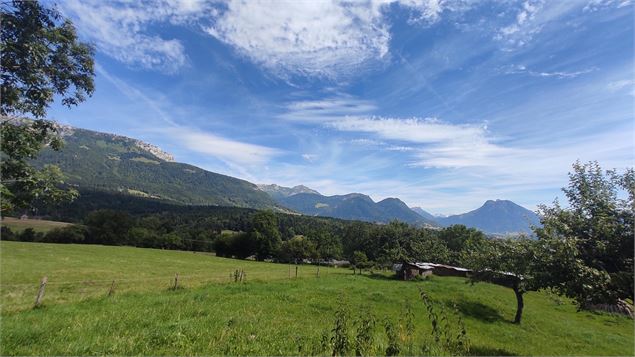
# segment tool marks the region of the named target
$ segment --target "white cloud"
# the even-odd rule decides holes
[[[267,162],[273,157],[281,154],[280,150],[264,146],[247,143],[230,139],[214,134],[191,128],[180,126],[153,130],[169,136],[172,141],[189,150],[199,153],[211,155],[233,166],[240,165],[261,165]]]
[[[635,80],[630,79],[626,79],[624,80],[619,80],[611,82],[607,85],[607,89],[611,92],[618,92],[626,88],[631,89],[632,96],[635,92]]]
[[[556,1],[534,0],[527,0],[522,3],[513,20],[510,24],[500,28],[494,35],[494,39],[502,42],[503,46],[509,48],[521,47],[527,44],[549,24],[557,21],[563,16],[573,10],[579,8],[584,4],[580,1]]]
[[[128,1],[68,0],[60,3],[64,15],[71,17],[83,36],[96,44],[100,51],[132,67],[157,70],[169,73],[175,73],[188,62],[183,44],[179,39],[156,35],[153,27],[167,24],[184,26],[201,31],[230,46],[250,60],[283,78],[296,75],[314,77],[339,78],[358,74],[360,70],[384,65],[390,57],[390,23],[387,13],[394,4],[410,12],[410,24],[431,24],[438,21],[444,11],[463,11],[470,1],[460,0],[370,0],[363,2],[336,0],[297,1],[285,0],[276,1],[258,0],[174,0]]]
[[[319,156],[315,154],[311,154],[305,153],[306,154],[302,154],[302,158],[307,161],[310,162],[314,162],[318,157]]]
[[[489,135],[485,125],[453,124],[443,122],[435,118],[412,118],[408,119],[388,118],[354,118],[348,117],[341,120],[328,123],[327,125],[340,131],[370,133],[382,139],[420,144],[418,147],[399,145],[387,146],[386,150],[393,151],[412,152],[416,159],[410,166],[418,166],[444,168],[496,166],[499,158],[503,156],[517,155],[519,150],[508,148],[495,144]]]
[[[339,119],[345,116],[356,116],[371,113],[378,108],[372,101],[358,99],[347,95],[338,95],[332,97],[316,100],[311,100],[297,101],[289,103],[284,107],[285,111],[277,118],[293,121],[310,122],[320,123]]]
[[[183,44],[178,40],[147,34],[147,27],[153,24],[164,22],[181,23],[197,15],[201,9],[202,3],[195,1],[159,1],[147,2],[93,1],[67,0],[60,3],[61,9],[65,15],[71,17],[79,30],[82,36],[95,43],[99,50],[116,59],[132,67],[162,71],[168,73],[173,73],[186,64],[187,59]]]
[[[160,134],[163,142],[169,142],[176,147],[185,149],[194,152],[212,155],[243,175],[246,173],[245,166],[262,165],[266,163],[275,156],[282,154],[280,150],[268,147],[230,139],[214,134],[195,129],[178,124],[172,117],[170,113],[164,106],[171,106],[167,100],[156,99],[115,76],[110,74],[98,64],[96,68],[98,75],[102,76],[111,83],[124,95],[131,101],[143,104],[147,109],[155,114],[163,123],[143,129],[144,134]]]
[[[384,12],[391,3],[397,3],[415,13],[414,18],[435,22],[443,10],[442,2],[437,0],[378,0],[367,2],[331,1],[293,1],[237,0],[228,2],[226,8],[220,10],[212,25],[204,27],[206,32],[221,41],[232,46],[235,50],[256,63],[284,77],[290,74],[331,78],[350,75],[360,68],[376,65],[389,57],[390,27]]]
[[[501,67],[501,72],[505,74],[526,74],[530,76],[537,77],[549,78],[566,79],[576,78],[576,77],[596,71],[598,69],[595,67],[589,68],[577,71],[538,71],[532,70],[523,65],[512,65],[508,66]]]
[[[597,11],[604,8],[609,8],[613,7],[620,8],[631,5],[633,5],[633,0],[590,0],[585,6],[583,10],[585,11],[592,12]]]
[[[485,127],[462,124],[457,125],[445,123],[435,118],[427,118],[423,119],[419,118],[402,119],[392,118],[353,118],[349,117],[329,124],[328,125],[341,131],[362,132],[373,133],[385,139],[399,140],[417,143],[435,143],[452,140],[455,141],[471,141],[484,137]]]

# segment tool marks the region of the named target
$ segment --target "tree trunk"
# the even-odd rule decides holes
[[[523,292],[520,291],[518,287],[514,287],[514,292],[516,296],[517,302],[517,309],[514,321],[515,324],[520,324],[524,305],[523,298]]]

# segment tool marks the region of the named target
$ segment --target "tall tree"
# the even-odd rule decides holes
[[[274,256],[282,243],[281,236],[278,227],[278,220],[274,213],[269,211],[260,211],[253,216],[252,223],[252,229],[251,234],[255,240],[256,248],[256,257],[259,261]]]
[[[91,45],[79,41],[75,28],[69,19],[65,19],[55,8],[47,8],[37,1],[15,1],[4,1],[1,5],[0,56],[1,72],[0,129],[2,146],[1,161],[2,167],[0,189],[3,196],[2,211],[29,205],[33,200],[54,201],[75,197],[76,192],[60,190],[61,176],[59,170],[51,167],[38,170],[32,167],[29,163],[45,145],[59,151],[62,142],[56,136],[57,128],[53,123],[42,120],[29,121],[17,118],[17,116],[30,115],[36,119],[45,117],[48,108],[56,95],[60,97],[62,104],[71,107],[85,100],[94,90],[94,51]]]
[[[563,189],[569,203],[568,207],[562,207],[556,200],[552,206],[541,205],[539,211],[543,227],[536,230],[538,236],[552,253],[545,257],[545,284],[576,300],[582,308],[587,304],[606,303],[613,303],[620,299],[633,299],[634,291],[633,259],[634,245],[633,235],[635,215],[635,172],[631,167],[621,174],[614,170],[604,171],[596,161],[583,164],[576,162],[573,166],[573,172],[569,174],[569,186]]]

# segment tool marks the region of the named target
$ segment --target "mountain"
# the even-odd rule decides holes
[[[423,217],[431,221],[434,221],[438,218],[424,210],[420,207],[412,207],[411,210]]]
[[[63,149],[59,153],[45,148],[33,164],[40,167],[46,164],[57,164],[67,176],[67,182],[81,189],[115,191],[137,196],[159,199],[180,204],[229,206],[238,207],[280,209],[274,200],[254,184],[243,180],[207,171],[192,165],[175,162],[171,155],[154,146],[138,140],[116,135],[63,126],[61,132],[65,142]]]
[[[258,184],[258,188],[263,191],[270,195],[273,199],[277,200],[286,197],[300,193],[304,193],[319,194],[319,192],[302,185],[298,185],[291,188],[287,187],[281,186],[274,184],[266,185],[268,184]]]
[[[539,217],[533,212],[508,200],[487,200],[480,208],[463,214],[450,216],[443,218],[438,216],[436,220],[440,225],[445,226],[460,224],[479,229],[487,233],[497,234],[516,233],[531,233],[531,226],[540,224]]]
[[[407,204],[396,198],[389,198],[376,203],[372,200],[369,196],[357,193],[353,193],[345,195],[325,196],[318,193],[305,192],[284,196],[271,194],[277,201],[280,205],[307,215],[331,217],[343,219],[386,223],[395,219],[412,224],[423,225],[437,225],[432,221],[428,220],[420,216],[408,208]]]

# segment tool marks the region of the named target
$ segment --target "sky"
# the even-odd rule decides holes
[[[285,186],[305,185],[327,195],[361,192],[377,200],[392,196],[436,214],[453,214],[475,209],[489,199],[509,199],[530,209],[563,196],[560,189],[567,184],[573,162],[597,160],[602,167],[621,170],[634,166],[634,102],[635,96],[634,41],[635,3],[624,0],[493,1],[455,0],[281,1],[140,1],[64,0],[57,4],[62,13],[74,22],[82,39],[96,46],[96,93],[84,103],[70,110],[56,103],[49,111],[50,118],[73,126],[134,137],[156,145],[174,155],[176,160],[256,183],[274,183]]]

